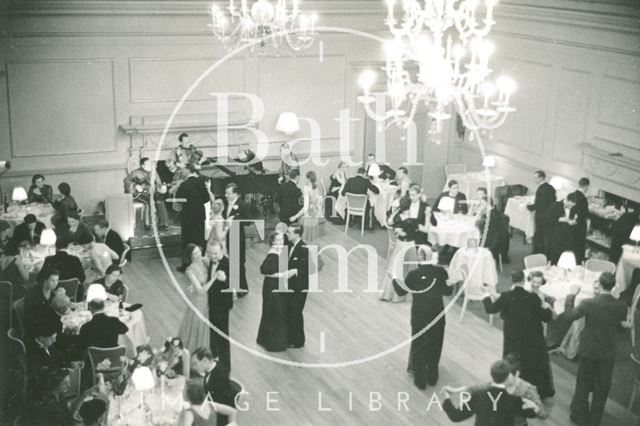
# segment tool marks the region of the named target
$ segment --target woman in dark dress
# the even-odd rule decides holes
[[[67,183],[63,182],[58,185],[58,189],[61,195],[59,196],[58,200],[51,203],[56,211],[52,218],[52,222],[57,232],[61,228],[67,228],[67,217],[74,212],[77,215],[79,208],[74,198],[71,194],[71,186]]]
[[[575,194],[569,194],[564,201],[556,202],[549,207],[547,215],[549,226],[548,236],[547,257],[553,266],[555,265],[564,251],[573,251],[575,231],[578,218],[574,208],[575,204]]]
[[[25,296],[26,288],[29,278],[29,271],[19,255],[19,249],[15,243],[10,243],[4,249],[0,247],[0,281],[7,281],[12,284],[13,300],[17,300]]]
[[[257,339],[257,343],[262,346],[268,351],[273,352],[285,351],[289,347],[286,322],[286,297],[287,293],[274,291],[279,289],[279,282],[282,277],[286,278],[290,277],[288,271],[280,272],[279,264],[281,256],[286,255],[283,251],[284,243],[284,235],[279,233],[274,233],[270,235],[269,240],[271,248],[262,264],[260,268],[261,274],[265,276],[263,284],[262,297],[263,295],[262,314]]]
[[[122,269],[117,265],[110,265],[106,270],[104,277],[95,282],[105,287],[107,293],[115,298],[120,298],[124,296],[124,286],[121,280]]]
[[[35,174],[32,178],[32,184],[28,191],[28,203],[39,203],[48,204],[52,203],[53,199],[53,190],[51,186],[45,183],[45,177],[40,174]]]
[[[434,386],[438,379],[438,367],[443,345],[445,326],[445,318],[444,314],[435,324],[429,326],[444,310],[443,296],[451,296],[452,288],[447,284],[448,274],[443,267],[435,265],[436,256],[428,246],[422,246],[418,251],[420,266],[408,274],[405,279],[405,286],[394,283],[395,291],[400,295],[406,295],[410,290],[412,294],[411,323],[411,332],[414,339],[411,343],[408,371],[414,373],[414,384],[421,389],[425,389],[427,383]]]

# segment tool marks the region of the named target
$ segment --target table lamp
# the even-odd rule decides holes
[[[368,176],[376,178],[380,176],[382,173],[382,172],[378,164],[376,163],[374,163],[369,166],[367,173]]]
[[[635,242],[636,244],[635,248],[637,252],[638,250],[638,243],[640,240],[640,225],[635,225],[629,237],[629,239]]]
[[[145,401],[145,392],[153,389],[155,385],[153,374],[150,368],[145,366],[137,367],[132,374],[131,379],[135,390],[140,392],[141,396],[141,403],[140,407],[143,411],[145,415],[146,420],[149,421],[150,420],[151,412]]]
[[[453,213],[455,206],[455,202],[454,198],[446,196],[441,198],[440,202],[438,204],[438,209],[445,212],[449,213]]]
[[[290,112],[281,112],[277,121],[275,130],[286,134],[290,136],[300,131],[300,127],[298,119],[296,113]]]
[[[87,290],[87,295],[86,299],[88,303],[93,300],[100,300],[107,301],[107,294],[105,288],[100,284],[91,284]]]
[[[24,187],[16,187],[13,189],[12,196],[12,201],[19,203],[23,203],[27,201],[28,198],[27,193]]]
[[[571,251],[564,251],[561,255],[556,265],[564,270],[564,277],[566,281],[568,270],[572,269],[576,267],[576,261],[575,254]]]
[[[491,155],[488,155],[483,158],[483,167],[488,168],[490,168],[495,167],[496,161],[495,157]]]
[[[57,239],[56,235],[53,229],[46,229],[42,231],[40,238],[40,244],[46,247],[48,256],[50,255],[54,246],[55,246]]]

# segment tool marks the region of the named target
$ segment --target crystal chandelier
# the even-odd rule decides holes
[[[516,110],[510,106],[510,96],[515,89],[515,82],[509,78],[502,76],[494,82],[490,81],[489,58],[494,50],[493,44],[485,39],[494,24],[493,9],[497,0],[401,0],[402,18],[396,19],[397,0],[387,0],[388,15],[386,21],[393,38],[385,44],[387,89],[386,93],[391,108],[382,114],[373,111],[371,106],[376,100],[370,90],[376,79],[375,73],[368,69],[361,74],[359,82],[365,94],[358,99],[364,104],[368,115],[379,121],[389,121],[406,129],[412,121],[420,104],[424,103],[427,107],[432,120],[429,134],[440,135],[443,121],[451,117],[446,107],[453,104],[465,127],[478,136],[478,131],[496,129],[504,123],[508,114]]]
[[[263,39],[259,44],[264,47],[268,39],[277,50],[285,41],[292,50],[299,51],[309,48],[313,43],[316,36],[315,27],[318,16],[302,14],[299,10],[299,0],[293,0],[290,9],[286,0],[278,0],[274,3],[268,0],[256,0],[250,7],[247,0],[241,0],[239,9],[235,4],[235,0],[229,0],[227,7],[214,4],[210,8],[212,21],[209,25],[215,37],[222,41],[228,49]]]

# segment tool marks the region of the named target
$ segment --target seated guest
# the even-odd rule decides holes
[[[411,181],[408,175],[408,170],[405,166],[398,168],[395,179],[395,184],[399,187],[401,196],[406,195],[411,185]]]
[[[347,180],[340,194],[344,196],[348,193],[359,195],[367,195],[368,191],[370,191],[375,194],[379,194],[380,191],[378,187],[373,184],[366,176],[366,170],[363,168],[358,168],[357,175]],[[370,214],[371,206],[367,199],[365,214],[365,223],[368,223],[368,219]]]
[[[66,366],[66,361],[63,353],[57,349],[55,344],[57,339],[58,334],[62,331],[62,324],[60,318],[56,315],[49,315],[48,319],[39,322],[34,326],[24,338],[24,342],[26,350],[25,361],[28,370],[34,371],[42,367],[51,368],[60,368]]]
[[[118,255],[118,261],[125,249],[125,247],[122,239],[118,233],[110,228],[110,223],[106,220],[100,220],[94,227],[94,233],[97,237],[97,241],[101,242],[105,244]]]
[[[58,285],[59,279],[59,273],[50,262],[49,264],[45,263],[38,275],[36,285],[27,289],[25,296],[24,307],[24,316],[26,324],[24,324],[26,334],[29,334],[39,323],[48,321],[51,317],[56,315],[52,308],[50,303],[54,295],[54,291]]]
[[[0,220],[0,248],[4,248],[11,240],[12,242],[12,229],[10,223],[4,220]]]
[[[208,400],[204,385],[202,380],[194,379],[188,379],[185,385],[183,396],[185,401],[189,403],[189,408],[184,409],[181,413],[178,421],[178,425],[183,426],[204,426],[209,425],[213,426],[221,424],[217,420],[217,416],[223,416],[227,417],[227,423],[235,423],[236,409],[220,403],[213,404]]]
[[[69,375],[69,370],[62,368],[41,368],[29,372],[29,398],[26,409],[21,417],[20,425],[57,426],[75,424],[73,417],[73,412],[64,397],[70,390],[71,382]]]
[[[370,152],[367,156],[367,160],[365,162],[364,166],[366,175],[370,175],[369,174],[370,167],[374,164],[377,164],[375,156],[375,154],[371,153]]]
[[[473,216],[478,216],[482,215],[486,211],[488,204],[488,197],[487,188],[481,187],[476,190],[476,194],[474,198],[470,202],[469,214]]]
[[[32,184],[28,191],[28,203],[39,203],[48,204],[52,203],[53,199],[53,190],[51,186],[45,183],[45,177],[40,174],[35,174],[32,178]]]
[[[442,198],[449,197],[454,199],[454,205],[453,214],[468,214],[468,207],[466,203],[466,197],[463,193],[459,192],[459,185],[457,181],[451,180],[448,184],[448,190],[440,194],[436,201],[434,205],[434,211],[440,211],[439,205]]]
[[[93,270],[98,273],[100,277],[104,276],[108,267],[112,266],[119,258],[116,252],[110,249],[106,244],[94,241],[90,244],[90,248],[89,252]]]
[[[122,270],[118,265],[113,264],[108,267],[105,272],[105,276],[97,280],[96,283],[104,286],[108,296],[112,296],[116,299],[123,296],[124,292],[124,286],[121,280]]]
[[[18,246],[34,246],[40,243],[40,237],[45,227],[44,223],[40,222],[34,214],[27,214],[24,218],[23,223],[17,225],[14,230],[13,239]]]
[[[93,236],[89,227],[82,221],[80,216],[76,213],[69,213],[67,220],[67,226],[61,231],[56,228],[58,239],[65,239],[69,245],[83,245],[90,244],[93,240]]]
[[[99,426],[109,424],[107,423],[108,413],[108,400],[97,398],[92,398],[84,402],[83,402],[78,411],[78,413],[83,422],[83,426]]]
[[[149,158],[144,157],[140,161],[140,167],[128,174],[124,180],[125,192],[132,194],[134,199],[144,203],[149,209],[151,200],[150,191],[152,185],[151,178],[154,165]],[[164,195],[167,191],[167,187],[161,181],[156,172],[154,184],[155,193],[154,196],[154,202],[156,209],[158,228],[163,230],[168,228],[168,214],[164,199]]]
[[[534,403],[508,393],[507,389],[512,386],[515,378],[511,372],[511,366],[506,360],[500,360],[491,365],[491,373],[492,381],[489,385],[475,386],[470,389],[470,398],[464,398],[465,403],[455,405],[450,399],[453,388],[446,386],[442,389],[445,399],[442,406],[449,419],[454,422],[460,422],[475,416],[475,425],[481,426],[490,425],[513,426],[517,416],[532,418],[537,415],[538,409]]]
[[[13,284],[12,292],[13,300],[17,300],[25,295],[26,287],[29,277],[29,271],[19,255],[19,250],[16,244],[12,243],[7,245],[4,249],[0,248],[0,281],[7,281]]]
[[[58,271],[60,280],[67,280],[77,278],[82,283],[84,283],[86,277],[81,260],[77,257],[68,253],[68,249],[69,243],[64,239],[58,239],[56,242],[56,251],[55,255],[46,257],[44,263],[43,268],[52,267]]]
[[[70,213],[78,213],[79,208],[73,196],[71,196],[71,186],[67,183],[63,182],[58,185],[58,189],[60,193],[58,200],[53,202],[53,206],[56,211],[52,219],[52,222],[56,228],[60,227],[65,228],[67,225],[67,218]]]
[[[198,348],[193,353],[191,359],[191,378],[203,378],[204,387],[214,402],[226,405],[230,407],[235,407],[235,398],[240,389],[234,390],[229,379],[229,371],[226,365],[215,360],[211,352],[208,348]],[[218,415],[218,424],[227,424],[226,416]]]
[[[104,313],[105,301],[100,299],[94,299],[87,302],[89,309],[92,314],[92,319],[81,327],[79,335],[81,348],[85,349],[89,347],[110,348],[118,346],[118,336],[129,331],[128,327],[116,317],[109,316]]]

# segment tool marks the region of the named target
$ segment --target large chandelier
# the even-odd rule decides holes
[[[209,25],[215,37],[222,41],[227,48],[231,49],[247,43],[253,43],[261,39],[260,45],[264,47],[269,40],[276,49],[282,45],[283,41],[294,51],[300,51],[308,48],[312,45],[316,36],[315,27],[318,16],[302,14],[299,9],[299,0],[293,0],[290,8],[285,0],[278,0],[274,3],[268,0],[258,0],[249,5],[247,0],[242,0],[237,8],[234,0],[229,0],[227,7],[214,4],[210,8],[212,21]]]
[[[477,135],[479,131],[496,129],[504,123],[508,114],[516,110],[510,106],[510,96],[515,89],[515,82],[509,78],[501,76],[494,82],[490,81],[489,58],[494,50],[493,44],[485,38],[494,24],[493,9],[497,0],[401,0],[402,15],[396,20],[397,0],[387,0],[388,15],[386,21],[393,38],[385,44],[387,88],[386,95],[389,99],[390,109],[383,108],[383,114],[372,110],[371,106],[377,99],[369,92],[377,77],[373,71],[367,70],[361,74],[359,81],[365,95],[359,98],[369,115],[379,121],[389,121],[406,129],[413,120],[417,109],[422,102],[426,105],[432,120],[429,134],[440,135],[443,121],[450,118],[449,105],[453,104],[465,127]]]

